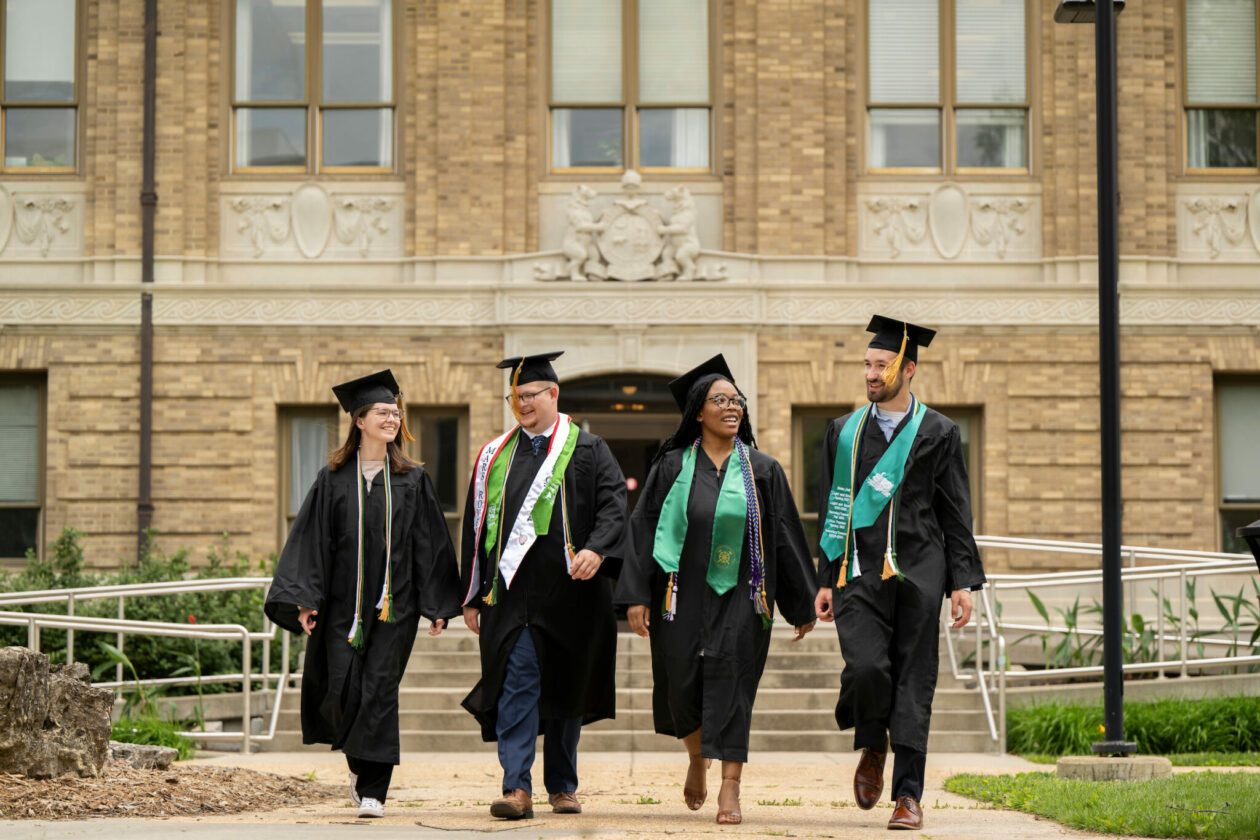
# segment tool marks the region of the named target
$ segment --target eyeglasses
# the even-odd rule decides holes
[[[401,420],[402,416],[401,412],[397,410],[383,409],[377,409],[370,412],[377,417],[388,419]]]
[[[528,393],[518,392],[518,399],[521,404],[528,404],[533,402],[536,397],[549,391],[550,387],[538,390],[532,393]],[[512,396],[507,394],[504,398],[507,403],[511,404]]]
[[[742,411],[746,409],[747,401],[745,397],[738,395],[734,396],[730,396],[723,394],[718,394],[705,399],[711,401],[718,409],[723,410],[729,406],[733,406]]]

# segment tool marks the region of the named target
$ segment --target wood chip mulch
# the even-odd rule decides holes
[[[64,777],[40,780],[0,772],[0,819],[68,819],[90,817],[154,817],[253,812],[321,802],[345,794],[342,789],[297,777],[288,777],[237,768],[174,765],[170,770],[142,770],[110,763],[98,778]]]

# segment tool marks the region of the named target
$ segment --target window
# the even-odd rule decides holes
[[[620,171],[628,167],[644,171],[709,172],[713,99],[710,45],[710,0],[551,0],[550,125],[551,166],[553,171]]]
[[[43,466],[44,382],[42,377],[4,376],[0,378],[0,559],[10,560],[24,557],[29,549],[39,552],[43,485]]]
[[[283,513],[281,526],[281,542],[285,538],[320,469],[327,464],[329,453],[338,446],[338,414],[335,407],[286,407],[280,410],[281,466],[281,494]]]
[[[816,549],[820,516],[819,505],[819,485],[822,475],[822,461],[826,430],[831,420],[843,416],[853,409],[847,406],[827,407],[797,407],[793,413],[793,491],[811,549]],[[980,452],[981,409],[968,407],[963,408],[931,406],[959,425],[962,448],[970,486],[973,531],[977,531],[980,520]]]
[[[1192,170],[1256,170],[1258,165],[1258,146],[1257,123],[1260,107],[1257,91],[1257,21],[1260,5],[1256,0],[1185,0],[1185,91],[1187,146],[1187,167]]]
[[[417,407],[407,408],[407,424],[416,441],[408,447],[407,456],[422,463],[435,485],[439,502],[445,515],[453,544],[458,548],[460,543],[460,527],[470,467],[468,463],[468,412],[466,407]]]
[[[395,69],[392,0],[236,0],[234,9],[233,165],[235,171],[307,172],[392,172],[394,162]]]
[[[1223,551],[1249,553],[1244,541],[1235,536],[1236,529],[1260,518],[1260,448],[1256,441],[1257,420],[1260,416],[1260,379],[1218,380],[1217,387],[1217,404],[1220,475],[1220,519],[1222,531],[1221,545]]]
[[[1027,0],[868,0],[868,170],[941,173],[1028,171],[1029,99],[1027,87]]]
[[[77,108],[77,10],[75,0],[0,0],[0,172],[73,172],[76,164]]]

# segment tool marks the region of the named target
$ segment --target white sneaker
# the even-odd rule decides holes
[[[372,797],[363,797],[359,806],[358,815],[359,818],[380,818],[384,816],[384,809],[382,803]]]
[[[361,798],[357,791],[357,780],[358,776],[354,773],[350,773],[350,798],[353,805],[357,807],[361,804]]]

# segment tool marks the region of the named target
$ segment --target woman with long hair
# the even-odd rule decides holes
[[[682,414],[678,428],[659,449],[630,522],[635,548],[624,565],[614,600],[627,606],[632,631],[651,638],[654,730],[682,739],[690,760],[683,792],[687,808],[698,811],[707,797],[706,771],[714,758],[722,761],[717,823],[740,824],[739,785],[748,750],[753,702],[770,645],[774,607],[795,627],[794,642],[813,629],[815,581],[809,549],[786,477],[778,462],[757,450],[745,402],[721,354],[669,383]]]
[[[301,714],[304,743],[326,743],[345,753],[351,776],[350,798],[360,817],[381,817],[393,769],[399,762],[398,689],[422,616],[430,620],[429,636],[437,636],[449,620],[461,613],[458,570],[446,523],[428,472],[404,456],[397,437],[413,440],[406,428],[398,386],[391,372],[386,370],[332,388],[352,422],[344,445],[332,453],[309,491],[285,543],[266,602],[266,613],[279,627],[309,636],[302,683]]]

